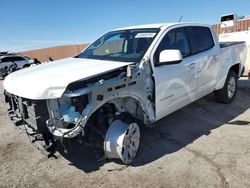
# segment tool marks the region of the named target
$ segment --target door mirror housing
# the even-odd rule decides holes
[[[176,64],[181,62],[182,60],[182,55],[180,51],[181,50],[171,49],[169,50],[165,50],[161,51],[159,58],[159,64]]]

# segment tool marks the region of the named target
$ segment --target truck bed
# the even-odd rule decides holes
[[[239,42],[219,42],[220,48],[223,48],[235,45],[243,43],[246,43],[243,41]]]
[[[224,67],[228,65],[226,64],[229,62],[234,63],[232,64],[240,63],[241,67],[240,68],[241,70],[243,69],[244,70],[246,59],[246,46],[245,42],[221,42],[223,43],[218,43],[220,44],[221,52],[220,61]],[[240,71],[238,76],[240,77],[242,74],[242,70]]]

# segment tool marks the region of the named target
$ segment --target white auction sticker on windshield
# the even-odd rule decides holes
[[[153,38],[154,37],[156,33],[139,33],[134,37],[137,38]]]

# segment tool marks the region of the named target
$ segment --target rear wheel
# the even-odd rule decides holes
[[[17,69],[17,65],[15,63],[11,65],[8,69],[8,74],[9,74],[16,71]]]
[[[222,89],[215,91],[215,97],[216,101],[222,103],[227,104],[231,103],[234,99],[236,95],[237,91],[237,76],[235,72],[230,70],[227,77],[226,81]]]
[[[22,67],[25,68],[30,67],[30,64],[26,64]]]

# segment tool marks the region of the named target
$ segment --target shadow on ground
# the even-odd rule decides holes
[[[250,107],[250,95],[244,90],[240,90],[236,98],[232,104],[219,104],[215,102],[212,94],[205,97],[173,113],[157,122],[152,128],[141,128],[141,140],[140,147],[136,159],[130,166],[141,166],[152,162],[164,156],[177,151],[190,144],[203,135],[209,135],[213,129],[215,129],[221,126],[241,125],[248,126],[250,123],[241,120],[231,121],[245,111]],[[69,144],[69,154],[61,153],[64,157],[70,161],[70,165],[73,165],[87,173],[98,170],[101,165],[96,162],[94,152],[89,148],[83,145],[75,144]]]

